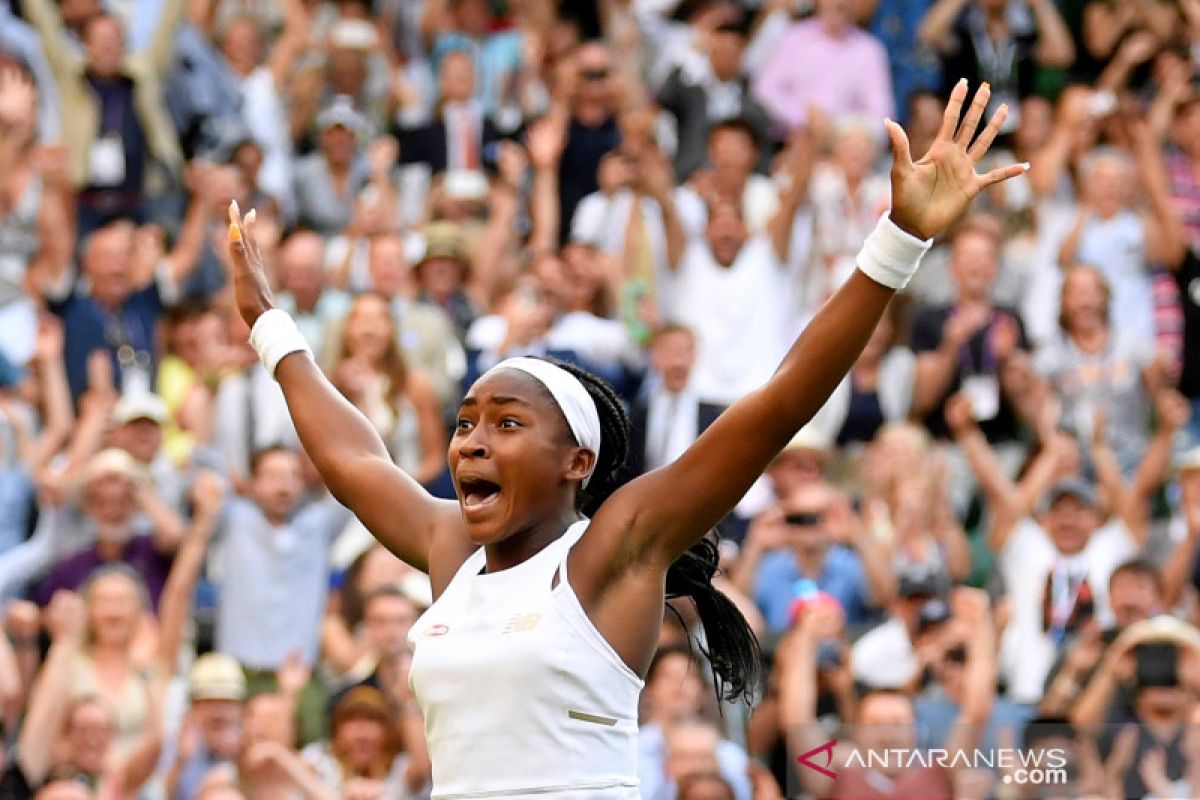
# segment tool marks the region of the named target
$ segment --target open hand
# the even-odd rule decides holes
[[[231,258],[236,305],[245,323],[251,328],[262,313],[274,307],[273,299],[262,258],[255,235],[257,218],[256,212],[253,208],[242,218],[237,203],[232,201],[229,208],[229,251]]]
[[[990,88],[986,83],[981,86],[964,116],[961,112],[969,89],[964,78],[953,89],[945,111],[942,126],[928,152],[917,162],[912,160],[908,139],[900,125],[890,119],[886,123],[893,150],[891,220],[900,228],[920,239],[930,239],[946,231],[965,211],[982,189],[1028,171],[1028,164],[1017,164],[998,168],[981,175],[974,168],[984,156],[1007,117],[1007,105],[1001,105],[976,140],[972,143],[990,96]]]

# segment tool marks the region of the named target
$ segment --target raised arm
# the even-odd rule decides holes
[[[995,696],[996,678],[995,638],[987,593],[980,589],[960,587],[951,598],[954,622],[963,626],[970,634],[967,640],[967,656],[963,681],[963,696],[959,711],[946,748],[952,753],[973,749],[978,744],[979,738],[990,717]]]
[[[1037,30],[1037,42],[1034,52],[1034,56],[1038,63],[1046,67],[1057,67],[1064,68],[1070,65],[1076,56],[1071,35],[1061,16],[1051,0],[1029,0],[1029,5],[1033,13]]]
[[[784,161],[783,182],[780,207],[768,226],[768,232],[777,255],[781,262],[786,264],[790,260],[792,236],[795,226],[795,218],[806,197],[814,162],[813,144],[807,131],[799,131],[791,137]]]
[[[282,389],[298,436],[332,495],[353,511],[385,547],[416,568],[429,573],[432,541],[441,532],[458,539],[458,553],[464,557],[470,549],[462,533],[460,512],[456,503],[434,499],[418,483],[393,464],[375,427],[331,385],[308,352],[291,352],[279,361],[274,374]],[[240,313],[253,330],[260,317],[274,307],[260,251],[255,240],[255,212],[239,220],[236,204],[231,206],[230,247],[236,298]],[[256,332],[266,338],[272,331],[261,328]],[[447,564],[446,569],[452,572],[459,564]]]
[[[784,445],[823,405],[860,354],[897,288],[908,281],[879,271],[881,263],[870,241],[860,257],[860,268],[824,306],[793,345],[768,384],[734,404],[675,463],[641,477],[620,489],[595,517],[633,535],[619,546],[639,564],[653,563],[664,569],[736,504]],[[887,123],[893,147],[891,224],[900,231],[878,234],[878,242],[888,241],[890,260],[899,248],[908,254],[888,263],[913,269],[923,242],[943,232],[963,214],[976,194],[987,186],[1022,173],[1027,167],[1018,164],[978,176],[974,165],[984,155],[1008,112],[1004,105],[971,146],[990,93],[983,86],[958,126],[968,90],[964,80],[953,90],[941,129],[929,152],[920,161],[912,162],[906,135],[896,122]],[[872,279],[862,268],[871,269],[877,277]]]
[[[223,487],[220,479],[215,474],[206,472],[197,477],[192,490],[194,513],[189,533],[176,554],[161,595],[159,606],[159,670],[162,675],[173,675],[179,649],[183,639],[195,587],[201,571],[208,546],[216,527],[222,501]]]
[[[71,665],[78,656],[84,633],[85,621],[82,600],[74,593],[60,592],[55,595],[47,609],[46,617],[52,640],[50,650],[32,689],[28,710],[18,741],[17,758],[22,771],[31,785],[40,784],[53,765],[55,745],[63,724],[68,702]]]

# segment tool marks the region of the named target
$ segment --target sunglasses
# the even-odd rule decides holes
[[[610,72],[608,68],[591,68],[580,70],[580,77],[583,81],[590,82],[597,82],[606,80],[609,76]]]
[[[822,521],[823,517],[823,512],[800,512],[798,513],[789,514],[785,517],[785,521],[789,526],[804,527],[811,527],[819,525]]]

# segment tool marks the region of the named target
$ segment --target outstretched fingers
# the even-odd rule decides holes
[[[978,184],[980,189],[982,189],[1008,179],[1021,175],[1029,170],[1030,165],[1026,162],[997,168],[990,171],[978,177]]]
[[[955,138],[956,143],[964,148],[968,146],[973,138],[991,96],[990,85],[984,82],[977,90],[971,104],[968,109]]]
[[[943,116],[943,120],[937,136],[939,140],[952,141],[957,128],[963,105],[968,92],[968,85],[965,77],[957,83],[951,93]]]
[[[1001,104],[985,128],[968,151],[968,155],[972,162],[977,163],[983,158],[1001,129],[1008,116],[1009,108],[1006,104]]]
[[[893,168],[904,169],[912,166],[912,159],[909,142],[906,134],[901,126],[893,120],[887,119],[884,124],[890,139],[893,155]]]

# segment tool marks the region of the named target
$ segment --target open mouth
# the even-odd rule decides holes
[[[494,502],[500,497],[501,487],[497,484],[484,478],[461,478],[459,482],[464,509],[479,509]]]

